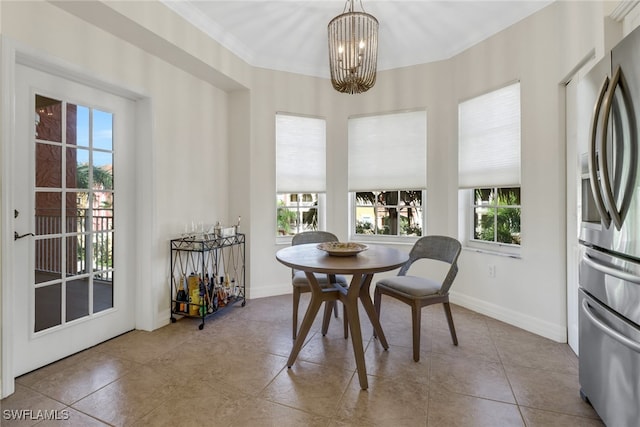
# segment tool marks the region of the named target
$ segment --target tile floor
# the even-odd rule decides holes
[[[454,305],[453,312],[460,344],[453,347],[441,305],[423,308],[421,359],[417,364],[412,359],[409,307],[385,297],[382,304],[382,324],[391,348],[384,352],[363,312],[362,321],[369,386],[367,391],[360,390],[350,341],[342,337],[342,319],[333,319],[327,336],[322,337],[318,318],[293,368],[287,369],[286,362],[291,346],[291,297],[287,295],[247,301],[246,307],[236,306],[209,319],[201,332],[196,319],[184,319],[153,332],[134,331],[18,378],[15,393],[0,402],[1,426],[34,425],[35,421],[8,420],[6,410],[52,411],[67,420],[38,422],[38,426],[58,425],[81,426],[356,426],[603,426],[595,411],[579,398],[578,361],[570,348]]]

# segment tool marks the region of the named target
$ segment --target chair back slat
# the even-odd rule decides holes
[[[291,246],[296,245],[312,243],[337,242],[339,241],[336,235],[330,232],[324,231],[307,231],[296,234],[292,237]]]
[[[406,275],[411,265],[416,261],[420,259],[430,259],[444,262],[451,265],[444,279],[439,293],[443,295],[447,294],[458,271],[457,260],[461,252],[461,245],[458,240],[448,236],[432,235],[422,237],[416,241],[410,252],[408,261],[400,270],[398,275]]]
[[[414,260],[424,258],[432,259],[452,264],[456,261],[461,250],[461,244],[455,239],[447,236],[432,235],[426,236],[416,241],[410,253],[410,259]]]

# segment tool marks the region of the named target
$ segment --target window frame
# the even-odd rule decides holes
[[[317,229],[315,230],[322,231],[326,230],[326,193],[308,193],[276,193],[275,208],[275,217],[274,219],[276,244],[290,244],[293,234],[279,235],[278,212],[280,208],[278,204],[280,196],[284,194],[297,194],[300,200],[304,194],[317,194]],[[308,206],[302,205],[301,205],[299,200],[296,208],[300,213],[300,208],[305,208]],[[296,232],[306,231],[304,230],[298,230]]]
[[[495,195],[499,194],[503,190],[517,188],[520,193],[520,186],[515,187],[488,187],[474,188],[472,195],[473,198],[472,205],[474,220],[474,226],[472,240],[476,241],[492,243],[515,246],[516,247],[521,245],[521,243],[509,243],[498,241],[498,228],[499,210],[504,209],[519,210],[518,218],[521,218],[521,204],[511,205],[507,204],[505,205],[500,203],[500,198]],[[477,215],[477,209],[482,208],[494,209],[493,218],[493,241],[476,238],[476,227],[475,218]],[[474,193],[479,190],[489,190],[493,197],[493,202],[485,204],[478,203]],[[520,232],[518,232],[519,237]]]
[[[521,241],[519,245],[515,244],[483,240],[475,238],[475,224],[474,220],[476,204],[475,201],[475,191],[478,189],[484,189],[491,188],[495,190],[503,188],[514,188],[518,187],[522,191],[522,186],[496,187],[486,187],[470,188],[460,189],[458,198],[459,204],[459,230],[460,240],[464,243],[464,247],[471,250],[516,258],[520,258],[523,244],[522,241],[522,228],[520,228]],[[520,219],[522,224],[522,217],[523,213],[522,206],[522,193],[521,194],[520,205],[507,205],[514,208],[517,206],[520,210]]]

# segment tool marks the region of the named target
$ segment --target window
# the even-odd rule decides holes
[[[324,119],[314,118],[278,113],[276,119],[276,236],[290,236],[306,230],[322,229],[323,217],[322,203],[326,185],[326,161],[325,157],[326,143],[326,124]]]
[[[318,212],[318,193],[312,194],[280,193],[277,195],[278,205],[277,211],[278,231],[279,236],[288,236],[296,234],[300,232],[319,229]]]
[[[410,236],[422,236],[422,223],[423,211],[422,207],[423,193],[420,189],[415,191],[389,191],[355,192],[355,212],[356,216],[355,231],[356,235],[387,235]]]
[[[520,245],[520,187],[506,188],[493,188],[475,189],[473,193],[474,197],[473,206],[474,220],[473,237],[476,240],[496,243]]]
[[[459,185],[462,193],[467,195],[461,198],[466,219],[462,222],[464,234],[461,239],[468,243],[492,244],[499,246],[509,245],[515,248],[521,244],[520,230],[521,208],[520,167],[520,84],[516,83],[466,101],[459,104]]]
[[[349,118],[348,150],[349,160],[348,182],[352,208],[351,233],[352,237],[373,236],[422,236],[425,210],[426,176],[426,110],[415,111]]]

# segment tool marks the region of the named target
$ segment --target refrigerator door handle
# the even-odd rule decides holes
[[[633,105],[626,80],[620,66],[618,66],[612,79],[608,93],[604,103],[603,119],[602,124],[602,135],[598,161],[600,173],[603,185],[605,203],[608,205],[611,218],[617,229],[620,230],[630,207],[635,179],[637,166],[637,146],[635,115],[633,109]],[[626,182],[622,183],[624,191],[620,205],[620,209],[618,209],[609,173],[609,164],[607,150],[607,130],[612,109],[616,88],[620,88],[629,124],[630,172],[627,177]],[[621,168],[620,164],[615,167]]]
[[[611,217],[604,203],[602,192],[598,177],[597,133],[599,120],[603,101],[609,85],[609,78],[605,77],[601,86],[598,97],[592,115],[590,134],[590,141],[588,153],[588,165],[591,189],[596,207],[600,215],[603,224],[605,228],[609,228],[611,221]]]
[[[617,278],[625,281],[640,284],[640,277],[633,274],[627,273],[621,270],[601,264],[591,257],[586,254],[584,254],[582,259],[584,263],[593,268],[603,273]]]
[[[583,313],[591,323],[599,329],[604,333],[613,339],[624,345],[635,352],[640,353],[640,343],[634,341],[620,333],[612,329],[596,317],[592,312],[587,300],[585,298],[582,302],[582,309]]]

